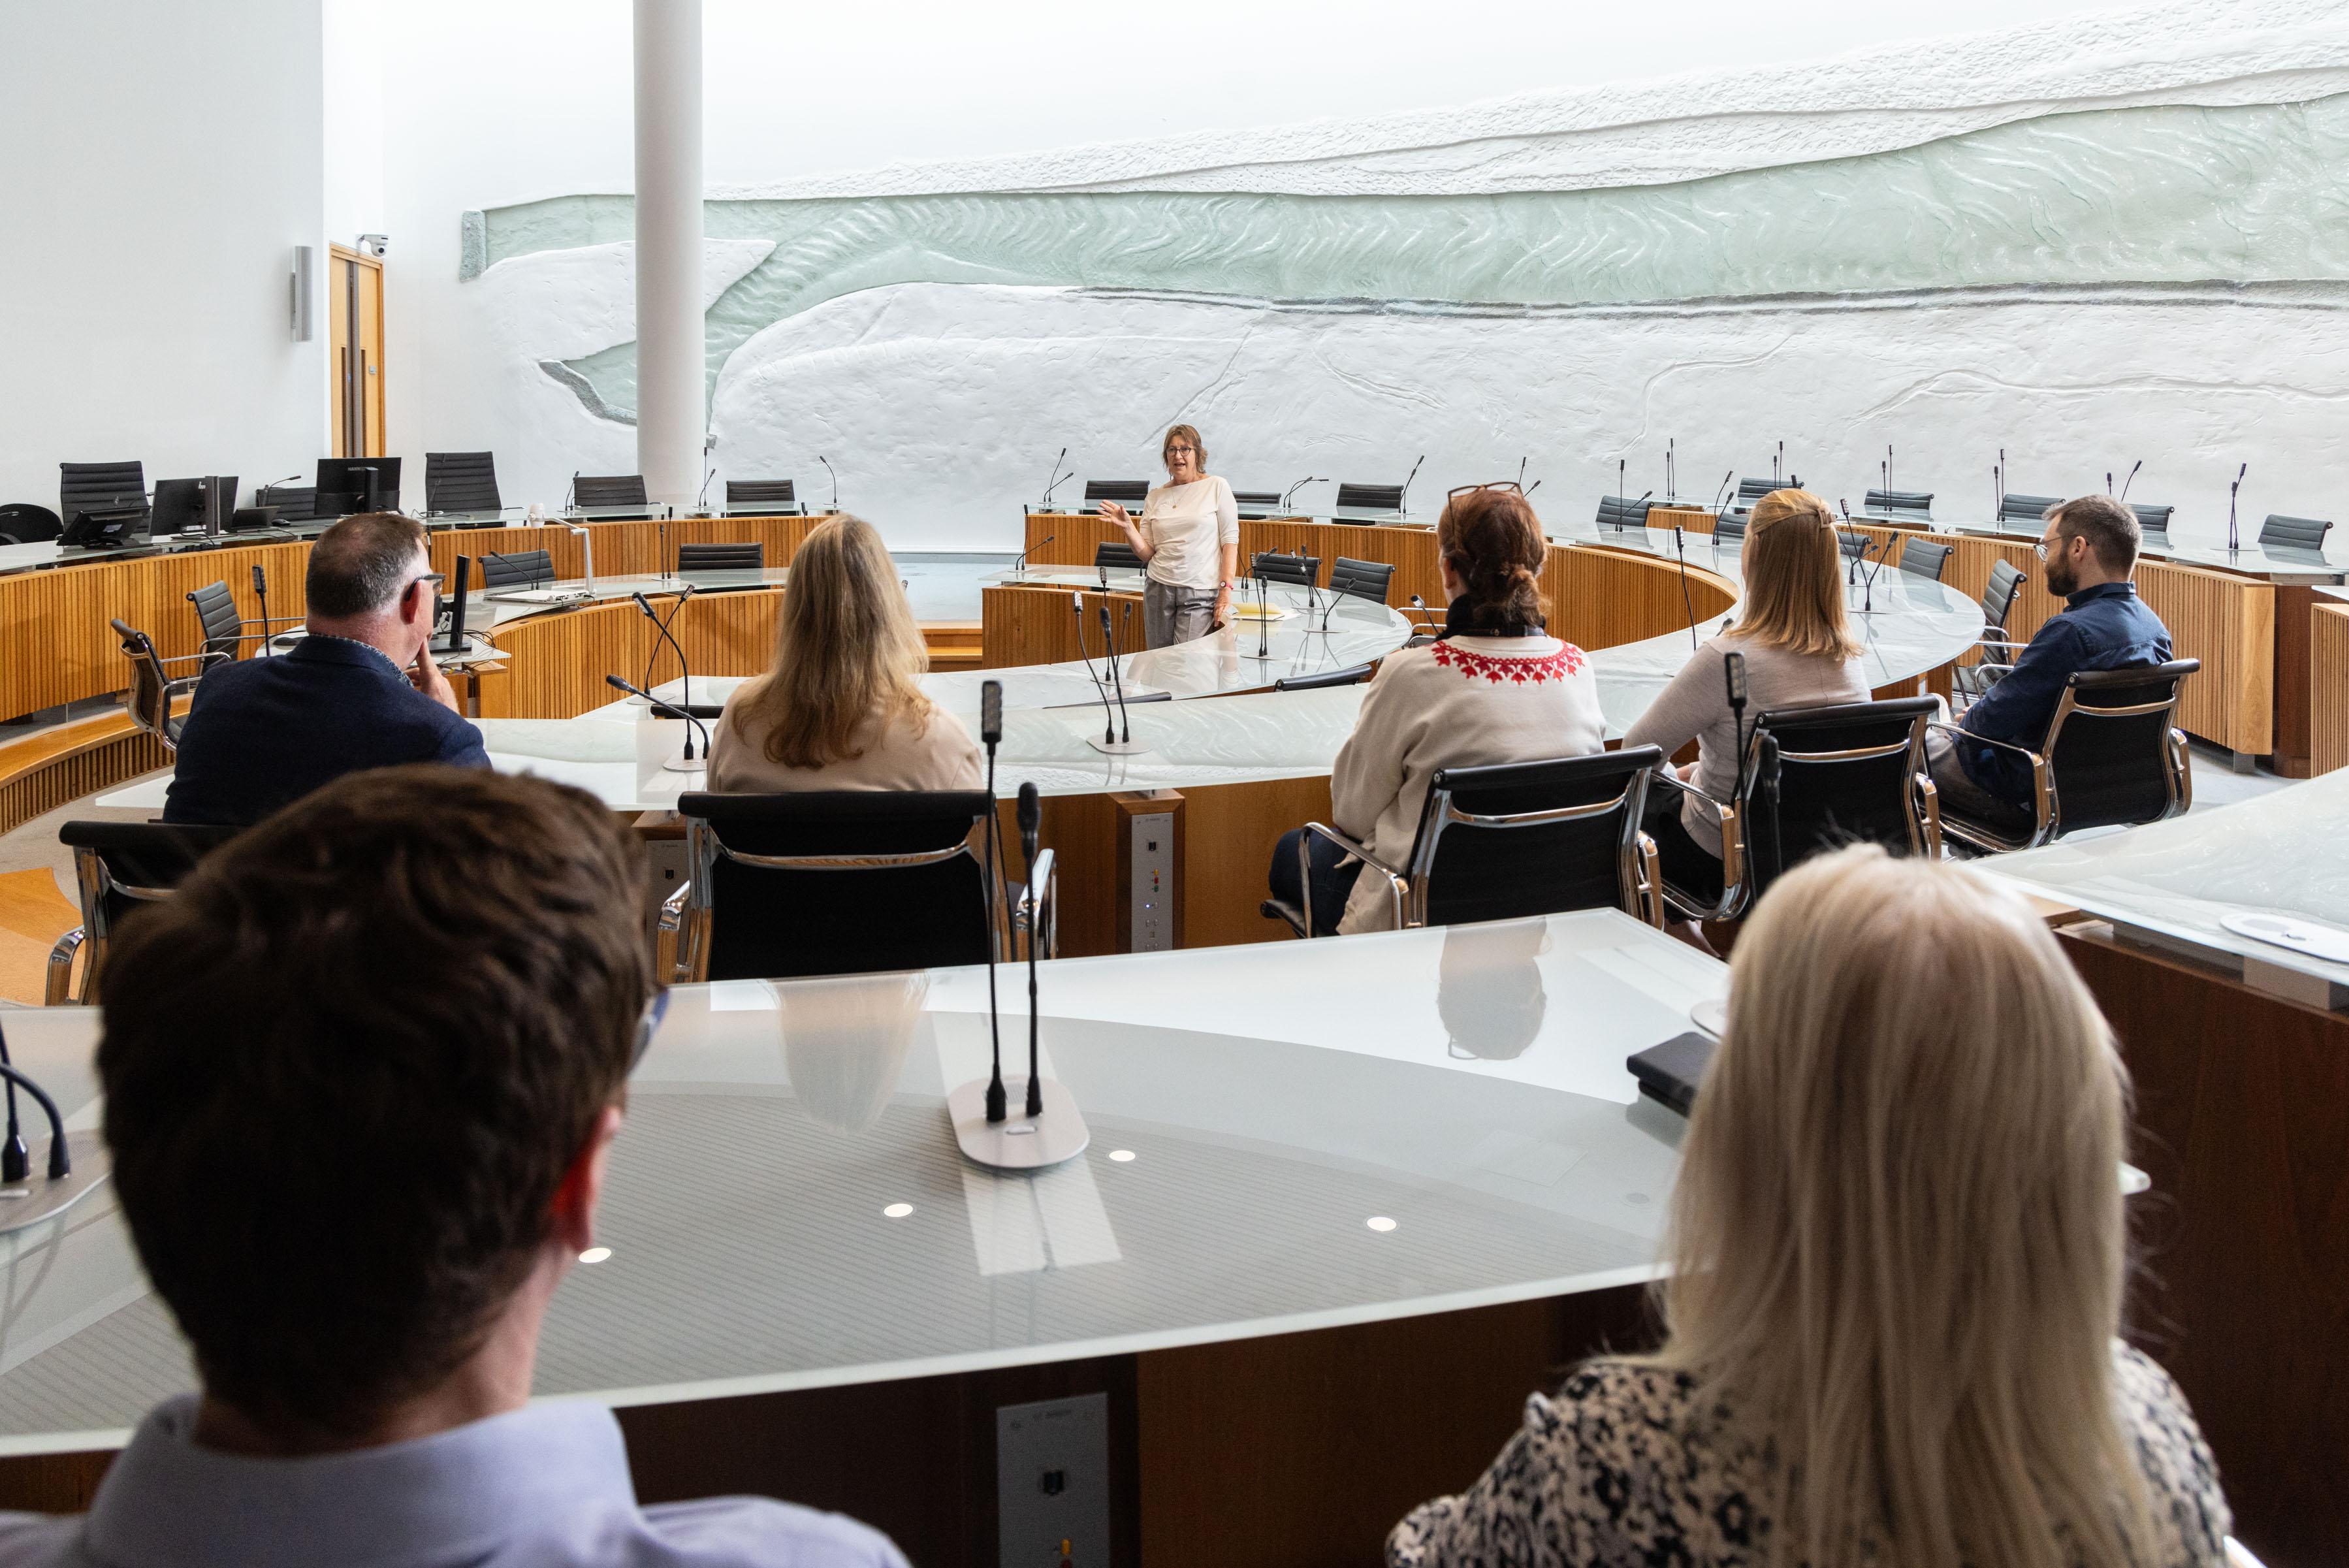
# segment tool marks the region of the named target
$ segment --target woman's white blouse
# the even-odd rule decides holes
[[[1219,476],[1207,476],[1185,484],[1155,486],[1147,493],[1139,532],[1154,551],[1146,567],[1149,578],[1172,587],[1201,590],[1215,590],[1222,579],[1220,552],[1224,545],[1237,545],[1239,535],[1236,498],[1226,480]]]

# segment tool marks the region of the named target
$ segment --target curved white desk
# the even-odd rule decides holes
[[[564,1283],[545,1323],[535,1391],[626,1405],[831,1386],[1241,1339],[1600,1289],[1649,1279],[1677,1161],[1678,1119],[1639,1102],[1623,1058],[1688,1028],[1687,1009],[1725,985],[1725,968],[1613,911],[1385,935],[1339,942],[1062,961],[1042,966],[1043,1054],[1085,1110],[1093,1142],[1080,1160],[1039,1178],[995,1175],[961,1160],[942,1108],[946,1088],[986,1072],[985,971],[681,988],[635,1080],[598,1229],[613,1254]],[[55,1221],[0,1239],[0,1454],[110,1447],[152,1402],[192,1385],[182,1340],[139,1270],[109,1187]],[[78,1127],[94,1126],[94,1009],[10,1013],[11,1048]],[[1024,1011],[1024,986],[1004,984],[1005,1012]]]

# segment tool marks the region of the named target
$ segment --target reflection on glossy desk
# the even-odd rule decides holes
[[[575,1272],[555,1298],[542,1341],[535,1391],[631,1404],[854,1383],[1247,1337],[1578,1293],[1651,1278],[1677,1155],[1678,1120],[1639,1102],[1623,1059],[1688,1027],[1687,1010],[1725,983],[1725,969],[1613,910],[1536,920],[1379,935],[1304,945],[1064,961],[1042,966],[1045,1067],[1075,1093],[1094,1135],[1080,1160],[1038,1178],[999,1176],[963,1162],[943,1118],[946,1088],[987,1071],[985,970],[682,988],[635,1079],[598,1227],[610,1259]],[[109,1189],[58,1223],[0,1241],[9,1287],[0,1324],[0,1452],[109,1447],[155,1401],[191,1385],[182,1341],[140,1275]],[[11,1042],[79,1125],[93,1125],[93,1012],[12,1014]]]

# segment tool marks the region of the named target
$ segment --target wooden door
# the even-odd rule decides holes
[[[383,374],[383,286],[381,260],[337,245],[330,247],[331,269],[328,290],[333,388],[334,455],[340,457],[386,456]]]

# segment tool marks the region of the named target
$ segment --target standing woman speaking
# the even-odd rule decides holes
[[[1121,529],[1146,567],[1144,618],[1146,645],[1154,649],[1202,637],[1226,621],[1237,575],[1238,531],[1236,498],[1226,480],[1205,473],[1205,445],[1195,427],[1181,423],[1168,430],[1161,448],[1169,480],[1149,491],[1139,522],[1117,503],[1102,502],[1100,512]]]

